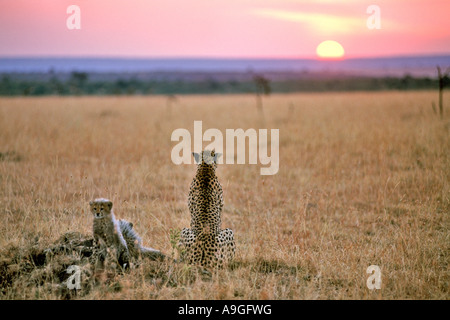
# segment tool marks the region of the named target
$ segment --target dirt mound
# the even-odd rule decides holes
[[[69,299],[75,296],[88,293],[93,283],[93,274],[95,274],[95,267],[99,254],[98,250],[94,245],[94,239],[77,232],[70,232],[63,235],[50,246],[42,244],[38,236],[23,247],[12,246],[4,250],[0,257],[0,294],[7,298],[38,298],[43,297]],[[34,296],[18,297],[12,297],[13,292],[24,292],[20,290],[13,290],[18,288],[27,289],[26,292],[34,292]]]

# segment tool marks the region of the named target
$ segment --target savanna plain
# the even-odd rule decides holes
[[[432,111],[431,102],[437,100],[437,92],[426,91],[390,92],[275,94],[263,98],[264,122],[257,110],[255,95],[222,95],[178,96],[176,100],[162,96],[42,97],[0,98],[0,299],[343,299],[449,299],[450,127],[449,92],[444,93],[445,114],[442,119]],[[260,175],[261,164],[222,164],[215,170],[225,193],[221,227],[234,229],[237,249],[235,260],[223,269],[210,271],[168,259],[162,262],[144,260],[130,270],[108,274],[95,280],[86,266],[82,266],[81,289],[63,290],[62,278],[68,266],[80,263],[82,256],[46,256],[43,250],[69,232],[92,236],[92,219],[87,202],[99,196],[113,200],[116,217],[131,221],[146,245],[160,250],[169,257],[177,258],[176,237],[178,231],[190,224],[187,197],[196,168],[195,164],[174,165],[171,160],[171,152],[176,143],[170,140],[174,129],[185,128],[193,133],[194,120],[203,120],[203,128],[231,129],[268,128],[279,129],[280,166],[277,175]],[[365,272],[370,265],[378,265],[381,271],[381,289],[369,290],[366,282],[370,274]]]

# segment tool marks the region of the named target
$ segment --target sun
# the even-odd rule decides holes
[[[328,40],[321,42],[317,47],[316,52],[319,58],[324,59],[341,59],[343,58],[345,53],[343,48],[342,45],[335,41],[329,40]]]

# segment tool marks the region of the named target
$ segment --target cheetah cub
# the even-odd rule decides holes
[[[181,252],[181,260],[191,264],[198,264],[205,267],[222,267],[233,259],[235,254],[234,232],[230,229],[221,230],[221,214],[223,206],[223,191],[215,173],[217,166],[217,161],[221,154],[214,151],[205,150],[200,154],[192,153],[198,165],[196,174],[191,184],[188,199],[188,205],[191,216],[191,229],[185,228],[181,231],[179,245]]]
[[[107,199],[99,198],[89,203],[91,211],[94,217],[93,228],[94,241],[103,249],[109,249],[115,251],[116,257],[121,267],[129,265],[130,257],[127,245],[121,231],[119,221],[116,219],[112,209],[113,203]]]
[[[94,240],[102,247],[113,249],[116,253],[116,258],[121,266],[129,266],[130,260],[132,258],[146,257],[154,260],[164,258],[164,255],[158,250],[151,248],[142,247],[142,241],[138,234],[133,230],[133,224],[125,220],[117,220],[112,209],[113,204],[109,199],[99,198],[90,202],[90,208],[94,218],[93,229]]]

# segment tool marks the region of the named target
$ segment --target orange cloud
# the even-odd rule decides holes
[[[328,35],[333,34],[356,34],[366,32],[367,30],[366,22],[369,15],[362,15],[358,17],[351,16],[335,15],[310,12],[297,12],[269,9],[256,9],[251,13],[261,16],[281,20],[302,23],[319,34],[324,34]],[[398,30],[400,26],[392,21],[383,18],[382,22],[383,28],[390,28],[391,30],[394,28]]]

